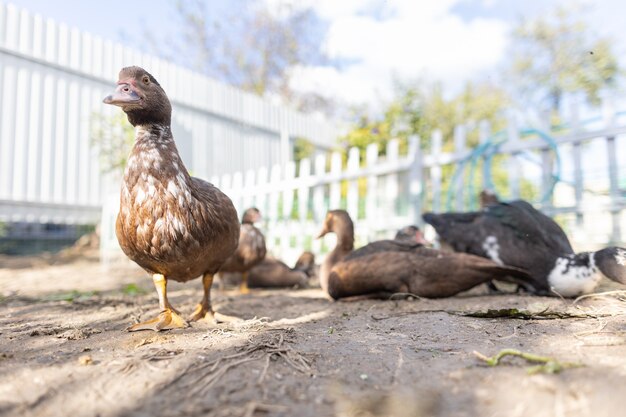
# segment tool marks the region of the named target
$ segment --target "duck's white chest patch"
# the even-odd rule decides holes
[[[615,254],[615,259],[618,264],[622,266],[626,266],[626,250],[621,249],[617,249],[616,256]]]
[[[495,236],[488,236],[485,240],[482,245],[483,250],[486,252],[488,257],[495,262],[501,265],[504,264],[501,259],[499,254],[500,250],[500,246]]]
[[[595,265],[593,254],[590,254],[589,265],[581,265],[574,262],[574,259],[567,257],[561,257],[557,258],[555,265],[548,277],[548,283],[557,293],[565,297],[571,297],[592,292],[600,281],[602,276]]]

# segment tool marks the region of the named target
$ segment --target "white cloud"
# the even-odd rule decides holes
[[[456,86],[480,72],[494,67],[502,57],[506,46],[508,26],[504,21],[493,19],[475,19],[468,22],[449,12],[456,0],[425,1],[405,0],[392,0],[377,2],[319,0],[310,4],[321,16],[329,21],[330,26],[325,45],[326,50],[331,57],[355,62],[339,70],[327,67],[300,67],[295,70],[292,84],[295,89],[326,91],[337,98],[353,103],[366,102],[374,105],[380,95],[387,99],[391,94],[391,82],[394,75],[404,78],[416,78],[424,75]]]

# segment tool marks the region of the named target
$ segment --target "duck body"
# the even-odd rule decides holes
[[[452,296],[489,281],[495,276],[511,275],[526,279],[527,273],[516,268],[500,266],[489,260],[468,254],[442,253],[436,250],[423,247],[415,252],[380,252],[343,261],[334,266],[329,277],[328,294],[335,299],[346,297],[370,294],[387,297],[392,294],[402,293],[431,298],[439,298]]]
[[[308,255],[305,252],[298,261],[293,269],[283,262],[275,258],[267,257],[249,271],[248,286],[255,288],[270,288],[293,287],[303,288],[307,286],[312,266],[308,260],[302,260],[303,256]]]
[[[236,211],[230,199],[218,189],[208,182],[189,176],[176,148],[169,126],[152,125],[136,127],[136,141],[130,156],[123,180],[119,212],[116,223],[116,234],[121,247],[126,255],[149,273],[163,275],[175,281],[184,282],[206,273],[213,274],[219,270],[229,256],[235,251],[239,237],[239,224]]]
[[[479,212],[462,213],[424,214],[424,220],[435,228],[442,242],[456,251],[472,254],[490,259],[501,265],[507,265],[527,270],[531,279],[521,284],[527,291],[537,294],[548,295],[554,291],[563,296],[569,297],[591,292],[598,284],[603,275],[619,282],[623,279],[619,268],[612,274],[606,275],[604,271],[609,271],[616,262],[616,257],[604,256],[608,252],[589,252],[575,253],[565,233],[558,224],[523,200],[518,200],[508,203],[499,202],[492,203]],[[622,248],[609,248],[611,253],[617,253]]]

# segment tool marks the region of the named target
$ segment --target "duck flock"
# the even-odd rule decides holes
[[[430,248],[417,227],[410,226],[399,231],[396,239],[373,242],[354,250],[354,225],[346,210],[328,211],[319,238],[328,233],[336,233],[337,243],[316,272],[314,255],[305,251],[293,268],[276,259],[267,257],[264,236],[254,225],[262,217],[255,207],[245,211],[241,225],[231,200],[212,184],[189,175],[177,150],[171,130],[171,105],[165,92],[154,77],[140,67],[126,67],[120,71],[116,91],[104,99],[105,103],[121,107],[135,128],[136,138],[123,179],[116,233],[123,252],[151,275],[158,294],[160,311],[156,318],[130,326],[129,331],[183,328],[198,320],[219,322],[239,319],[214,312],[211,303],[211,290],[214,276],[219,273],[223,284],[233,272],[241,275],[240,292],[247,293],[249,287],[305,286],[313,275],[318,275],[321,288],[333,299],[355,296],[388,297],[396,293],[424,297],[448,297],[482,284],[488,284],[492,290],[498,290],[493,281],[516,283],[519,289],[533,294],[572,297],[593,291],[603,276],[626,285],[626,248],[610,247],[594,252],[575,253],[566,235],[557,223],[522,200],[505,203],[485,195],[482,211],[464,213],[424,214],[423,219],[436,229],[444,250]],[[167,296],[167,280],[185,282],[201,276],[204,293],[194,312],[185,319],[169,302]]]

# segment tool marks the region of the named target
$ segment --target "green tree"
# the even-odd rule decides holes
[[[505,127],[506,121],[502,111],[509,106],[508,98],[503,89],[488,83],[467,83],[459,93],[451,97],[447,97],[440,83],[431,84],[421,81],[409,83],[396,83],[396,97],[389,103],[380,117],[374,118],[361,112],[352,128],[341,140],[345,148],[358,147],[364,156],[364,149],[371,143],[377,143],[382,154],[389,140],[396,138],[400,140],[400,153],[407,152],[409,136],[416,135],[420,136],[422,150],[428,152],[432,146],[431,139],[434,131],[438,130],[442,133],[443,151],[453,151],[455,127],[462,124],[466,126],[466,144],[469,149],[476,146],[480,139],[479,122],[488,121],[493,132],[501,130]],[[502,157],[494,158],[492,173],[493,181],[497,190],[504,195],[508,185],[508,176]],[[446,194],[457,166],[449,165],[443,167],[443,179],[442,188],[445,205]],[[474,173],[473,180],[475,190],[479,191],[482,178],[482,163]],[[432,196],[427,195],[427,205]],[[466,175],[469,170],[465,167]]]
[[[564,96],[569,93],[582,93],[589,103],[595,105],[599,103],[602,90],[614,88],[620,69],[610,39],[597,36],[580,16],[580,7],[558,6],[550,15],[523,20],[513,31],[513,57],[509,71],[514,78],[514,87],[522,100],[534,104],[547,101],[553,117],[558,117]]]
[[[388,141],[393,138],[401,140],[401,151],[406,150],[409,136],[418,135],[421,140],[421,146],[425,149],[430,149],[432,133],[437,130],[442,132],[444,150],[451,150],[454,142],[454,130],[456,126],[464,124],[470,127],[467,132],[467,147],[475,146],[479,140],[478,122],[485,120],[489,122],[494,132],[504,127],[505,121],[502,111],[508,104],[508,98],[503,90],[491,84],[468,82],[460,93],[447,99],[440,83],[430,84],[424,82],[402,83],[397,82],[395,87],[396,95],[386,108],[382,116],[378,118],[373,118],[362,113],[357,118],[353,126],[341,140],[345,148],[355,146],[363,150],[371,143],[377,143],[382,153]]]

